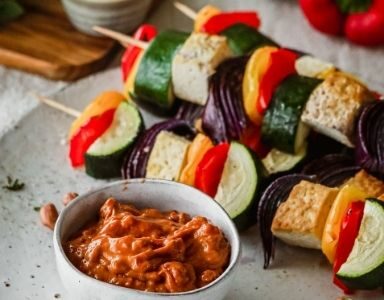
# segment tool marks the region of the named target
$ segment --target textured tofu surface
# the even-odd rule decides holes
[[[384,182],[369,174],[364,170],[359,171],[354,177],[347,181],[347,184],[352,184],[358,188],[362,191],[366,193],[371,197],[377,197],[383,194],[384,194]]]
[[[302,181],[294,187],[289,195],[288,199],[283,203],[278,208],[271,227],[273,234],[285,242],[289,244],[308,248],[321,249],[321,241],[325,222],[332,204],[338,192],[338,189],[324,186],[306,181]]]
[[[190,141],[182,137],[166,131],[161,131],[157,136],[149,158],[146,170],[146,178],[151,178],[171,180],[178,180],[183,166],[188,148],[190,144]]]
[[[172,65],[172,80],[174,92],[176,96],[187,101],[202,105],[206,103],[208,96],[208,89],[209,77],[214,73],[217,66],[226,59],[232,56],[231,50],[228,45],[226,37],[215,35],[210,35],[203,33],[192,33],[184,44],[175,56]]]
[[[353,139],[356,120],[364,104],[368,103],[372,100],[372,96],[366,87],[359,82],[348,75],[340,72],[332,72],[313,92],[310,97],[302,114],[302,121],[309,125],[315,130],[332,138],[350,147],[353,147]]]

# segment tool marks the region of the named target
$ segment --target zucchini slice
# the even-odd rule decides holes
[[[374,199],[368,199],[365,203],[364,213],[357,238],[346,262],[340,268],[336,275],[346,286],[352,289],[375,289],[383,286],[384,282],[384,202]]]
[[[219,33],[227,37],[229,46],[235,55],[243,55],[247,54],[256,49],[267,45],[279,47],[277,43],[262,34],[257,30],[251,27],[244,24],[239,23],[232,26]]]
[[[297,153],[304,143],[309,132],[309,128],[300,120],[302,111],[310,95],[315,88],[322,80],[296,75],[292,75],[288,77],[279,85],[274,94],[270,105],[263,120],[262,129],[262,140],[267,144],[281,151],[293,154]]]
[[[134,89],[138,99],[150,102],[164,109],[168,109],[172,107],[175,98],[173,93],[171,81],[173,57],[180,47],[186,40],[189,34],[175,31],[164,31],[153,40],[143,55],[135,80]]]
[[[125,101],[118,106],[111,125],[106,132],[95,141],[89,148],[85,156],[85,168],[87,174],[95,178],[111,178],[120,176],[120,171],[124,157],[130,147],[135,141],[143,127],[143,123],[141,115],[137,108],[133,105]]]
[[[281,172],[289,171],[299,164],[306,157],[307,151],[307,143],[305,142],[296,154],[292,154],[281,151],[275,148],[272,149],[265,158],[262,159],[263,165],[269,175]]]
[[[231,142],[227,158],[218,188],[215,199],[226,211],[233,220],[239,230],[246,229],[250,224],[255,223],[256,215],[256,200],[260,185],[262,171],[260,163],[252,154],[250,150],[242,144],[235,142]]]

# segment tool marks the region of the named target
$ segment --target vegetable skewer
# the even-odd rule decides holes
[[[125,94],[134,97],[139,100],[149,101],[166,110],[172,108],[175,97],[197,104],[204,105],[208,97],[208,79],[222,61],[229,57],[243,55],[259,47],[266,45],[275,45],[277,44],[257,31],[259,23],[257,13],[243,12],[241,13],[221,13],[221,17],[229,21],[223,26],[216,27],[216,22],[221,24],[221,20],[215,20],[214,28],[205,32],[194,32],[189,35],[185,33],[174,31],[166,31],[157,35],[156,28],[149,24],[145,24],[138,28],[133,38],[118,32],[101,27],[95,26],[94,30],[119,41],[123,45],[128,47],[122,62],[123,77],[125,82]],[[246,43],[241,41],[244,36],[249,36]],[[161,56],[161,61],[157,58]],[[185,75],[179,77],[181,73]],[[163,72],[160,76],[159,71]]]
[[[79,167],[85,164],[85,169],[87,174],[95,178],[111,178],[119,176],[124,157],[134,143],[144,128],[142,117],[139,111],[132,102],[127,101],[123,95],[117,92],[111,91],[107,91],[100,95],[86,107],[84,111],[80,112],[51,99],[46,98],[36,93],[33,93],[38,100],[42,103],[77,118],[72,124],[69,133],[69,158],[73,167]]]
[[[319,174],[312,174],[310,180],[302,178],[286,189],[282,181],[286,178],[302,177],[309,175],[293,174],[281,177],[272,183],[265,191],[260,202],[259,218],[260,230],[263,241],[265,259],[263,268],[267,268],[274,253],[274,236],[289,244],[306,248],[319,249],[329,258],[334,267],[334,282],[346,292],[350,293],[357,289],[376,289],[382,285],[383,264],[382,237],[378,232],[379,224],[384,222],[384,202],[380,196],[384,191],[384,183],[362,170],[337,187],[331,187],[319,183]],[[366,207],[377,204],[378,212],[372,213],[372,207],[367,211]],[[364,219],[366,214],[369,219]]]

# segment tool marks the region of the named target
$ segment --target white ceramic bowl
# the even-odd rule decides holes
[[[240,258],[241,247],[237,231],[232,221],[220,205],[203,193],[191,187],[170,181],[139,179],[137,180],[128,180],[115,182],[104,187],[80,196],[66,207],[59,216],[54,231],[54,247],[58,271],[63,283],[73,299],[87,299],[91,300],[104,299],[113,300],[132,299],[136,300],[149,299],[164,299],[185,300],[210,299],[214,300],[223,299],[230,289]],[[98,213],[99,209],[108,197],[113,197],[122,202],[131,203],[140,208],[151,207],[164,211],[169,210],[176,210],[188,213],[193,216],[198,215],[206,217],[223,231],[231,246],[231,255],[229,265],[223,274],[213,282],[202,288],[187,292],[167,294],[144,292],[114,285],[97,280],[84,274],[71,264],[63,249],[62,244],[72,234],[81,229],[83,225]]]
[[[92,30],[92,27],[96,25],[106,27],[120,32],[129,33],[142,23],[146,16],[151,6],[152,0],[62,0],[63,6],[73,25],[79,30],[87,34],[98,36],[99,34]]]

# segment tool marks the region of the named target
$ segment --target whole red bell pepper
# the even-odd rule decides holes
[[[295,66],[295,62],[298,56],[297,54],[289,50],[285,49],[280,49],[275,51],[270,54],[270,61],[269,66],[266,72],[262,78],[260,82],[259,91],[259,98],[257,102],[257,109],[260,114],[264,114],[268,107],[271,100],[273,94],[278,85],[288,76],[296,72]]]
[[[206,23],[201,26],[201,31],[210,34],[220,34],[224,30],[236,24],[241,23],[247,25],[256,29],[258,29],[260,25],[260,18],[256,12],[249,12],[245,11],[243,12],[240,11],[236,12],[223,12],[219,14],[215,15],[208,19]]]
[[[81,127],[75,135],[71,138],[70,143],[69,156],[71,163],[72,167],[78,167],[84,164],[84,156],[86,152],[93,142],[98,138],[108,129],[111,124],[113,120],[115,109],[111,109],[106,111],[100,115],[96,116],[90,118],[88,122]]]
[[[384,0],[363,0],[359,1],[353,0],[300,0],[301,9],[311,25],[318,30],[328,34],[337,35],[345,34],[348,39],[355,43],[367,46],[374,46],[384,44]]]
[[[127,78],[135,62],[142,50],[141,48],[135,46],[129,45],[126,49],[122,57],[121,62],[121,68],[124,82]],[[152,25],[148,24],[144,24],[138,28],[134,34],[133,37],[138,40],[147,41],[151,41],[157,34],[157,29]]]
[[[212,197],[216,195],[217,190],[228,154],[230,145],[227,143],[222,143],[208,150],[199,163],[196,169],[195,182],[195,187],[200,190]]]
[[[345,27],[345,34],[349,40],[353,42],[358,44],[370,46],[374,46],[384,44],[384,0],[373,0],[371,5],[368,9],[349,14],[346,20]]]
[[[303,12],[309,22],[313,27],[322,32],[327,34],[338,35],[342,34],[343,32],[344,17],[338,6],[334,0],[300,0],[300,5]]]
[[[333,280],[334,284],[341,288],[347,294],[352,293],[335,275],[339,270],[342,265],[347,259],[352,250],[355,240],[358,234],[364,212],[365,203],[361,201],[352,202],[348,207],[341,224],[339,239],[334,263],[333,268],[334,275]]]

